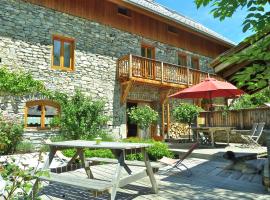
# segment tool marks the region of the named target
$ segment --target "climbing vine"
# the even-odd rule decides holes
[[[5,67],[0,67],[0,95],[4,95],[5,94],[21,96],[21,95],[30,94],[38,92],[41,93],[45,91],[45,89],[44,85],[41,81],[37,80],[34,80],[31,74],[23,72],[24,71],[11,71],[9,70]]]

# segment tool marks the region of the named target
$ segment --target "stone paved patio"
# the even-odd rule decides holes
[[[191,168],[193,174],[191,177],[187,177],[185,172],[173,171],[164,175],[163,173],[166,167],[162,168],[156,175],[159,186],[159,194],[151,194],[150,181],[146,178],[120,189],[116,199],[122,200],[127,199],[145,200],[150,199],[160,200],[171,199],[234,199],[255,199],[257,200],[270,199],[270,194],[265,191],[261,183],[261,175],[257,175],[243,174],[236,171],[226,170],[222,169],[229,163],[218,161],[212,161],[194,158],[190,158],[184,163]],[[105,194],[97,197],[93,197],[92,194],[86,191],[71,187],[56,184],[52,184],[44,187],[40,194],[43,200],[64,200],[62,199],[70,200],[74,199],[79,200],[84,200],[95,199],[99,200],[104,199],[108,199],[109,195]],[[104,178],[105,174],[108,180],[113,173],[112,165],[101,165],[93,167],[93,172],[97,178]],[[86,177],[85,172],[81,169],[74,172],[70,172],[69,175],[75,176]],[[132,168],[132,170],[141,170],[137,166],[136,169]]]

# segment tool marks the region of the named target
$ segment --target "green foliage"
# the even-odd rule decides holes
[[[138,106],[140,107],[134,107],[132,108],[128,111],[128,115],[131,121],[136,124],[138,125],[138,127],[144,130],[148,128],[151,124],[156,122],[158,119],[158,113],[150,107],[148,106]]]
[[[235,110],[247,108],[255,108],[264,104],[270,102],[270,89],[268,88],[265,89],[259,92],[255,93],[251,95],[247,94],[241,96],[240,98],[236,99],[235,100],[229,108],[231,110]]]
[[[269,13],[267,8],[265,7],[269,6],[269,1],[267,0],[212,0],[195,0],[195,2],[198,8],[202,6],[206,6],[210,4],[212,8],[211,13],[213,14],[214,18],[219,18],[217,19],[223,20],[226,18],[231,17],[236,11],[237,13],[237,9],[245,9],[247,10],[247,14],[243,23],[243,32],[247,32],[245,31],[250,30],[257,32],[258,32],[266,28],[270,23],[270,13]]]
[[[0,141],[1,147],[0,152],[4,153],[5,154],[13,153],[14,152],[17,145],[22,139],[23,129],[23,124],[19,123],[18,122],[17,120],[5,118],[1,116],[0,117]]]
[[[104,114],[104,109],[105,103],[102,101],[93,101],[91,98],[87,97],[77,90],[74,96],[69,97],[65,94],[57,93],[50,97],[61,105],[60,116],[62,117],[57,117],[52,121],[51,126],[55,126],[60,127],[60,131],[62,136],[65,140],[70,139],[76,140],[77,139],[93,139],[99,135],[103,138],[109,138],[106,134],[102,129],[107,122],[109,118]]]
[[[37,167],[33,168],[29,168],[24,165],[24,167],[19,167],[17,163],[15,163],[15,160],[9,161],[11,160],[6,160],[3,165],[0,165],[0,173],[3,178],[6,182],[6,185],[3,196],[5,200],[19,200],[21,199],[28,200],[32,199],[29,195],[30,192],[36,179],[41,176],[49,176],[49,173],[45,171],[39,171]],[[41,159],[41,152],[39,155],[39,162]],[[38,200],[39,198],[38,197],[34,197],[34,199]]]
[[[30,142],[28,141],[21,141],[23,142],[19,142],[16,147],[16,152],[23,153],[31,153],[35,151],[34,145]]]
[[[160,142],[153,142],[153,145],[147,149],[148,154],[150,159],[151,160],[155,161],[162,158],[163,156],[170,157],[170,158],[174,156],[173,155],[171,151],[169,151],[168,146],[167,144]]]
[[[155,141],[150,139],[146,140],[134,137],[130,137],[132,138],[123,139],[123,142],[140,143],[149,143],[153,145],[146,149],[147,150],[149,157],[150,160],[155,161],[162,158],[163,156],[170,157],[170,158],[174,156],[173,155],[171,151],[170,152],[168,146],[166,143],[160,142]],[[135,154],[130,154],[126,156],[126,159],[129,160],[143,160],[143,157],[141,153],[133,153]]]
[[[4,67],[0,67],[0,94],[22,95],[39,92],[41,93],[45,91],[45,89],[44,85],[41,81],[35,80],[33,78],[29,73],[25,73],[21,71],[17,71],[13,72]]]
[[[195,105],[184,103],[182,103],[173,110],[173,117],[178,121],[182,123],[186,123],[190,125],[191,125],[192,122],[197,118],[199,114],[202,110],[201,108]]]
[[[231,17],[239,8],[243,9],[247,9],[247,14],[245,19],[243,23],[243,32],[250,30],[254,32],[255,34],[245,39],[244,43],[253,45],[251,47],[239,52],[229,56],[223,56],[221,61],[231,64],[246,63],[251,63],[233,77],[232,80],[236,82],[238,87],[246,88],[251,91],[256,91],[266,87],[269,83],[270,77],[270,68],[269,64],[270,60],[270,53],[269,49],[270,43],[270,38],[268,35],[270,31],[270,13],[267,8],[270,4],[268,0],[237,0],[233,1],[229,0],[194,0],[198,8],[202,6],[206,6],[210,3],[213,8],[212,13],[214,17],[223,20],[228,17]]]
[[[85,156],[88,157],[94,157],[109,158],[114,158],[114,156],[112,152],[110,151],[112,150],[106,149],[98,149],[96,150],[86,150],[85,152]]]
[[[114,158],[114,156],[111,151],[112,150],[106,149],[102,149],[92,150],[86,149],[85,152],[85,157],[89,157],[87,158],[93,157],[110,158]],[[65,149],[67,150],[63,150],[63,154],[67,157],[71,157],[75,155],[75,149]]]

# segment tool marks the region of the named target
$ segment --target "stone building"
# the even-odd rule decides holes
[[[170,113],[170,105],[168,101],[168,95],[173,92],[197,83],[208,76],[212,76],[212,70],[208,65],[211,60],[233,46],[232,42],[211,30],[192,20],[158,4],[154,1],[146,0],[57,0],[0,0],[0,65],[15,69],[21,69],[31,73],[35,79],[44,81],[47,88],[54,90],[60,90],[72,95],[77,88],[95,99],[103,99],[106,103],[106,112],[111,118],[107,126],[108,131],[116,137],[121,138],[132,136],[138,136],[138,128],[128,122],[126,114],[127,108],[146,104],[150,105],[160,113],[160,125],[151,127],[151,133],[153,137],[157,134],[164,134],[169,125]],[[53,132],[45,129],[51,117],[57,114],[58,106],[53,102],[48,101],[42,97],[36,95],[19,98],[15,97],[6,97],[1,99],[1,109],[3,113],[18,116],[25,121],[25,136],[36,142]]]

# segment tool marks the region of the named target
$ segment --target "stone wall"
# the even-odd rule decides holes
[[[30,72],[37,79],[44,81],[47,88],[54,90],[60,90],[69,94],[73,94],[76,87],[95,99],[101,99],[106,101],[106,113],[111,117],[107,129],[117,137],[125,137],[125,131],[121,130],[126,121],[125,106],[120,106],[120,89],[118,81],[116,79],[116,63],[117,59],[124,55],[131,53],[136,55],[140,55],[141,43],[153,44],[156,48],[156,59],[177,64],[177,54],[184,50],[132,34],[92,21],[62,13],[25,2],[21,0],[1,0],[0,7],[0,65],[4,65],[12,69],[21,69]],[[51,69],[52,35],[60,35],[70,37],[75,39],[75,71],[67,72]],[[27,97],[20,99],[16,99],[16,106],[8,99],[1,99],[0,108],[7,113],[23,117],[23,111]],[[200,57],[201,70],[209,71],[208,65],[210,58],[194,54]],[[190,52],[185,52],[191,55],[195,55]],[[190,65],[190,56],[188,59]]]

